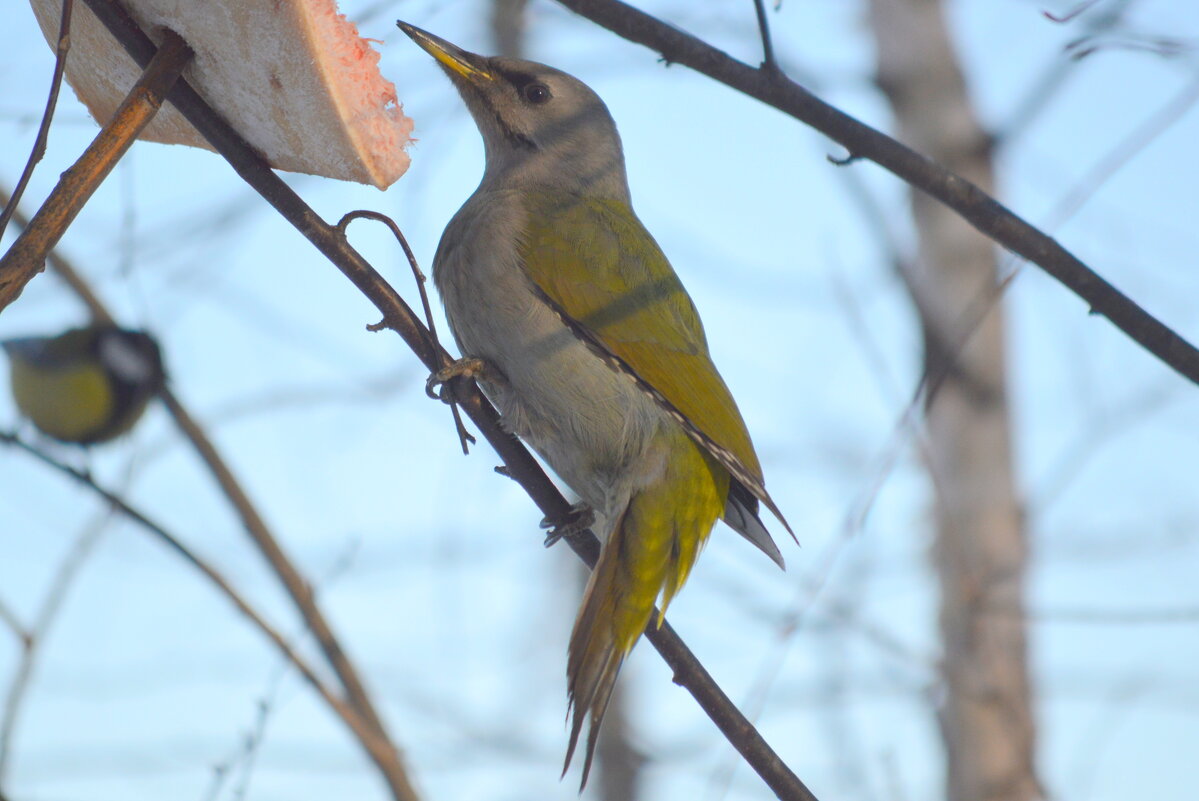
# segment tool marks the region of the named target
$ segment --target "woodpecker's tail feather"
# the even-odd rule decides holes
[[[586,588],[569,644],[567,672],[571,730],[563,773],[568,769],[586,718],[590,718],[581,788],[587,783],[602,720],[623,661],[650,622],[656,600],[662,595],[662,612],[682,586],[721,512],[728,492],[728,474],[680,433],[661,480],[635,493],[613,527]]]
[[[590,718],[580,790],[586,785],[593,760],[600,727],[623,661],[649,620],[660,581],[646,599],[646,591],[637,592],[629,580],[633,574],[634,550],[630,535],[627,508],[611,532],[588,583],[570,640],[568,655],[568,713],[571,717],[571,732],[563,769],[564,777],[574,755],[585,720]],[[655,559],[664,566],[664,559]]]

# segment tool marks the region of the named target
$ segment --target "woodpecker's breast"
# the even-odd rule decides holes
[[[616,372],[574,335],[536,293],[521,263],[518,238],[525,225],[525,212],[517,192],[495,191],[474,194],[453,218],[442,237],[434,263],[433,277],[444,303],[449,323],[463,356],[480,357],[499,373],[501,380],[483,383],[484,392],[495,402],[507,427],[532,445],[571,488],[600,513],[620,511],[632,490],[656,478],[664,466],[664,457],[650,447],[659,426],[673,424],[661,409],[627,376]]]

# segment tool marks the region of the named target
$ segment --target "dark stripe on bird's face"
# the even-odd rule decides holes
[[[514,130],[494,107],[488,107],[491,113],[496,122],[497,126],[506,139],[513,145],[519,148],[531,151],[539,149],[535,141],[524,134]]]
[[[489,88],[456,73],[443,65],[443,69],[472,109],[484,108],[495,121],[497,128],[509,142],[515,146],[529,150],[538,150],[538,144],[526,135],[513,129],[503,117],[490,99],[488,92]],[[508,76],[495,72],[505,81],[509,80]]]
[[[502,69],[492,64],[488,66],[492,74],[508,83],[519,97],[525,86],[538,80],[534,74],[521,71]],[[497,111],[493,109],[493,113],[506,138],[515,145],[530,150],[538,150],[538,145],[534,140],[523,134],[512,129]]]
[[[512,129],[507,124],[497,112],[495,116],[499,125],[505,136],[510,142],[517,146],[531,151],[539,149],[535,141],[527,136]]]
[[[521,71],[500,69],[492,64],[491,69],[492,73],[502,78],[512,85],[518,92],[529,84],[538,81],[537,77],[533,74]]]

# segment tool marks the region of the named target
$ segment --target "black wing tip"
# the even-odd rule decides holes
[[[782,524],[787,532],[792,538],[796,545],[802,547],[796,535],[791,527],[769,495],[763,493],[762,501],[771,512],[774,517]]]
[[[762,530],[766,532],[766,536],[760,540],[756,538],[746,538],[754,545],[782,570],[786,570],[785,560],[778,546],[763,525]]]
[[[759,504],[764,503],[784,526],[798,545],[798,539],[769,496],[759,483],[754,489],[734,476],[727,501],[723,518],[730,527],[771,559],[782,570],[786,570],[785,560],[777,544],[762,521],[759,512]]]

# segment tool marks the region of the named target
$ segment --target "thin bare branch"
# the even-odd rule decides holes
[[[267,684],[266,688],[256,704],[254,721],[249,731],[241,739],[241,743],[234,753],[213,768],[213,778],[205,797],[205,801],[217,801],[228,782],[233,781],[232,798],[240,800],[246,797],[258,758],[266,738],[266,731],[272,715],[276,708],[290,668],[286,659],[282,659]],[[335,578],[347,570],[352,559],[352,553],[356,548],[356,543],[330,565],[325,574],[317,583],[318,587],[326,586]]]
[[[1048,230],[1056,229],[1068,220],[1093,196],[1096,191],[1118,171],[1176,123],[1199,102],[1199,72],[1163,105],[1138,125],[1100,158],[1057,204],[1042,227]]]
[[[348,695],[350,701],[376,733],[390,744],[389,751],[378,750],[378,754],[391,753],[386,763],[378,765],[396,798],[414,798],[415,794],[398,750],[387,731],[362,680],[317,603],[311,588],[279,544],[277,539],[202,427],[167,386],[160,391],[160,397],[179,430],[192,445],[240,518],[245,529],[287,591]],[[65,257],[52,250],[46,255],[49,266],[83,301],[96,321],[111,324],[116,321],[84,278]],[[23,228],[29,219],[16,209],[13,218]],[[0,186],[0,201],[8,195]]]
[[[287,556],[239,482],[204,431],[169,388],[164,388],[159,395],[179,429],[191,443],[238,514],[247,532],[283,585],[297,607],[329,663],[345,688],[350,704],[366,725],[363,729],[353,729],[382,772],[397,799],[418,799],[400,756],[355,668],[319,607],[311,587]],[[370,731],[370,741],[361,740],[363,731]]]
[[[86,528],[77,538],[56,570],[49,584],[49,589],[36,614],[34,622],[23,638],[23,648],[8,690],[0,719],[0,784],[4,783],[11,756],[13,738],[42,645],[79,570],[90,554],[106,523],[107,513],[104,519]]]
[[[1050,20],[1057,23],[1067,23],[1085,12],[1091,7],[1097,4],[1101,0],[1084,0],[1064,14],[1060,15],[1056,15],[1047,10],[1043,11],[1044,16]]]
[[[992,145],[997,148],[1010,147],[1022,133],[1028,130],[1031,124],[1049,104],[1063,86],[1076,67],[1076,60],[1063,58],[1056,53],[1049,64],[1037,76],[1022,93],[1021,98],[1013,104],[1013,111],[1008,114],[1005,120],[991,131]],[[1115,0],[1106,5],[1100,14],[1088,15],[1085,23],[1087,36],[1100,35],[1114,28],[1122,22],[1128,9],[1137,0]],[[1077,8],[1074,13],[1058,21],[1064,21],[1081,12]]]
[[[215,766],[213,770],[213,781],[204,797],[205,801],[217,801],[236,768],[240,774],[231,792],[232,799],[245,799],[257,759],[266,736],[266,729],[286,671],[280,670],[273,680],[267,695],[257,701],[253,725],[249,732],[242,737],[240,746],[229,759]]]
[[[1102,51],[1120,50],[1146,53],[1168,58],[1176,57],[1195,49],[1195,42],[1164,36],[1133,33],[1105,36],[1092,35],[1083,37],[1071,42],[1066,46],[1065,51],[1071,59],[1077,61]]]
[[[1059,452],[1053,465],[1041,479],[1030,484],[1038,489],[1025,500],[1025,514],[1032,520],[1039,518],[1062,496],[1094,456],[1115,437],[1128,431],[1131,426],[1154,413],[1177,396],[1175,383],[1152,386],[1127,398],[1114,407],[1102,411],[1073,436],[1072,441]]]
[[[1048,608],[1022,611],[1029,620],[1039,623],[1054,623],[1084,625],[1132,625],[1136,626],[1153,625],[1192,625],[1199,622],[1199,606],[1171,608],[1130,610],[1124,609]],[[1020,610],[1005,608],[988,609],[993,614],[1014,615],[1021,614]]]
[[[4,234],[16,206],[20,200],[36,166],[44,156],[51,122],[56,108],[70,46],[69,30],[75,0],[64,0],[60,17],[60,27],[55,49],[55,66],[45,108],[30,156],[16,184],[11,198],[3,203],[3,210],[0,214],[0,238]]]
[[[755,11],[763,50],[763,68],[772,71],[780,71],[774,52],[765,5],[765,0],[754,0]]]
[[[750,97],[754,97],[829,136],[847,149],[850,160],[868,158],[953,210],[975,228],[1004,247],[1041,267],[1086,302],[1091,313],[1106,317],[1141,346],[1188,380],[1199,384],[1199,350],[1088,267],[1048,235],[1026,222],[970,181],[825,102],[779,72],[753,68],[697,38],[618,0],[557,0],[561,4],[626,39],[661,53],[667,62],[683,64]]]
[[[331,665],[343,683],[351,701],[378,733],[383,734],[385,729],[371,702],[362,682],[316,602],[312,590],[288,557],[246,493],[205,432],[168,387],[162,391],[161,397],[176,424],[198,453],[240,517],[244,526],[270,566],[274,570],[311,630]]]
[[[0,621],[7,627],[17,639],[23,642],[30,636],[16,615],[9,606],[0,598]]]
[[[264,635],[354,733],[377,764],[384,764],[394,758],[393,747],[354,706],[335,693],[282,635],[256,611],[219,571],[164,528],[128,504],[123,498],[99,485],[92,476],[62,462],[10,432],[0,431],[0,443],[18,448],[72,479],[94,493],[117,511],[145,530],[207,579],[256,628]],[[413,793],[407,796],[396,796],[407,801],[416,801],[417,796]]]

